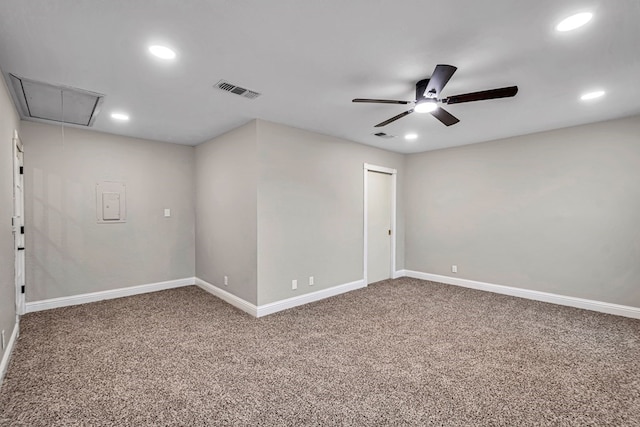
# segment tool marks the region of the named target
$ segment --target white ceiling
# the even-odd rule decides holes
[[[2,0],[0,7],[0,67],[4,73],[105,94],[105,101],[93,127],[97,130],[122,135],[193,145],[206,141],[257,117],[403,153],[419,152],[632,115],[640,113],[640,0],[467,0],[445,1],[411,0],[170,0]],[[442,93],[446,96],[518,84],[520,93],[514,98],[446,106],[462,122],[447,128],[428,114],[413,114],[380,129],[372,126],[409,108],[402,105],[352,104],[353,97],[413,100],[416,81],[428,77],[438,63],[455,65],[459,68]],[[580,11],[593,11],[594,17],[589,24],[571,33],[557,33],[553,27],[564,17]],[[262,93],[261,98],[250,100],[212,88],[221,79]],[[164,44],[176,50],[177,59],[167,64],[146,52],[149,44]],[[606,89],[606,97],[589,102],[579,101],[580,94],[593,89]],[[131,121],[117,124],[108,116],[115,110],[129,112]],[[380,130],[398,136],[387,141],[371,135]],[[416,141],[406,141],[401,137],[410,131],[420,135]]]

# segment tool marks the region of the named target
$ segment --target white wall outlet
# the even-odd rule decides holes
[[[228,286],[228,276],[225,275],[224,278],[224,285],[227,286]]]
[[[309,286],[313,286],[314,284],[314,278],[315,277],[311,276],[309,278]]]
[[[457,273],[458,271],[457,265],[452,265],[451,268],[452,273]]]
[[[1,333],[1,342],[2,350],[6,349],[5,348],[5,330],[2,330]]]
[[[297,279],[293,279],[295,280],[292,280],[292,290],[296,290],[297,288]]]
[[[164,217],[171,217],[171,210],[169,208],[165,208],[164,211]]]

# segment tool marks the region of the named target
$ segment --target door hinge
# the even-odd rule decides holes
[[[18,247],[17,249],[18,251],[22,251],[26,249],[23,247]]]
[[[24,168],[25,167],[21,166],[19,168],[19,173],[21,176],[24,172]]]
[[[22,285],[21,288],[21,293],[24,294],[25,292],[25,285]]]
[[[388,235],[391,236],[391,231],[389,228],[388,233]]]
[[[21,234],[25,234],[25,227],[23,226],[20,227],[20,232]]]

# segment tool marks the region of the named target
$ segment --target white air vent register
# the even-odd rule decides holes
[[[220,80],[215,86],[215,87],[224,91],[232,93],[250,99],[255,99],[261,95],[261,93],[238,86],[224,80]]]

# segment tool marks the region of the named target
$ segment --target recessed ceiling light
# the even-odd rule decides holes
[[[590,100],[594,99],[599,98],[605,95],[605,92],[601,90],[597,91],[595,91],[583,94],[580,99],[583,100]]]
[[[168,60],[173,59],[176,57],[176,53],[171,49],[165,46],[157,45],[151,45],[153,46],[149,46],[149,52],[155,56],[162,59],[166,59]]]
[[[562,32],[570,31],[580,27],[584,25],[589,22],[593,18],[593,14],[589,12],[583,12],[568,17],[563,20],[556,26],[556,30]]]
[[[437,102],[436,100],[428,99],[424,99],[419,101],[418,102],[414,108],[414,111],[418,113],[426,113],[435,111],[437,108]]]
[[[111,114],[111,118],[115,120],[122,121],[127,121],[129,120],[129,116],[127,114],[121,113],[117,113],[117,112]]]
[[[407,140],[414,140],[418,138],[418,135],[414,133],[410,133],[408,134],[407,134],[403,137]]]

